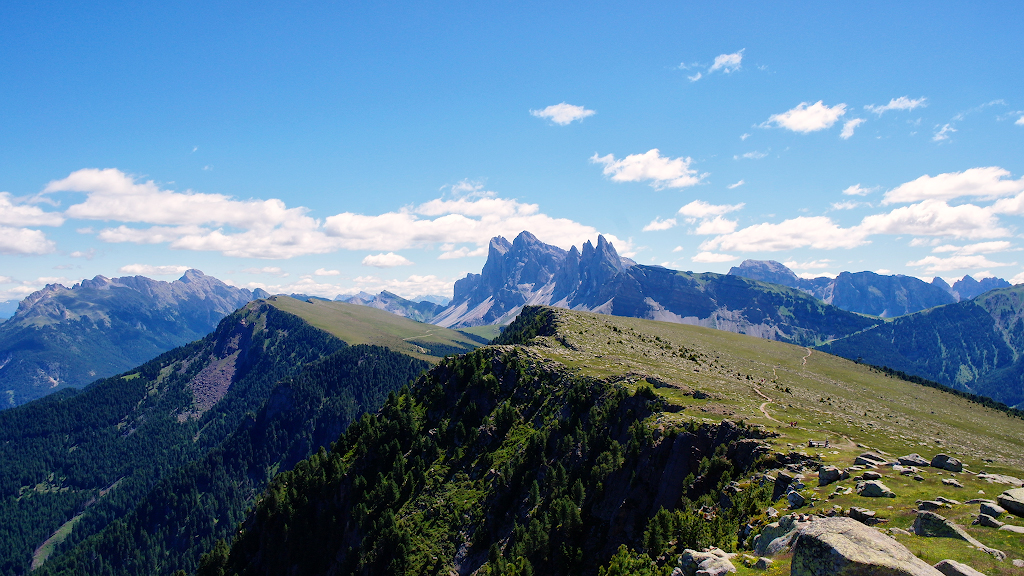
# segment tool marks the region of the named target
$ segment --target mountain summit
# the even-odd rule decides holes
[[[710,327],[772,339],[803,344],[817,343],[874,325],[877,321],[824,304],[800,290],[762,283],[744,278],[711,273],[697,274],[641,265],[619,256],[611,242],[599,235],[596,246],[588,240],[579,251],[575,246],[568,251],[544,243],[528,232],[523,232],[511,243],[501,237],[492,238],[488,258],[480,274],[470,274],[455,283],[455,296],[451,304],[432,319],[431,323],[455,328],[511,322],[525,305],[549,305],[564,308]]]
[[[7,392],[0,406],[10,407],[69,386],[80,386],[138,365],[161,353],[204,336],[214,329],[222,318],[254,299],[268,296],[264,291],[236,288],[193,268],[174,282],[157,281],[141,276],[114,278],[97,276],[69,287],[59,284],[51,284],[25,298],[12,318],[0,325],[0,390]]]

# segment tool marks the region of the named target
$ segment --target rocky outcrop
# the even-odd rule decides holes
[[[907,466],[925,467],[930,465],[930,461],[915,453],[913,453],[908,455],[900,457],[896,460],[902,465]]]
[[[895,493],[879,480],[869,480],[858,483],[856,489],[857,493],[863,497],[879,497],[894,498],[896,497]]]
[[[738,571],[730,560],[737,555],[728,553],[714,547],[705,551],[685,550],[679,559],[677,568],[672,573],[677,576],[720,576]]]
[[[835,517],[818,519],[809,523],[798,531],[794,542],[791,575],[796,576],[832,576],[869,574],[883,576],[938,576],[941,572],[919,559],[905,547],[894,539],[851,518]]]

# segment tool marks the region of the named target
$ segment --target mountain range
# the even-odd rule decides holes
[[[978,281],[967,275],[950,286],[941,278],[935,277],[930,284],[913,276],[895,275],[883,275],[868,271],[858,272],[842,272],[834,278],[822,277],[807,279],[798,276],[786,266],[776,261],[746,260],[739,265],[730,269],[729,274],[792,287],[806,292],[827,303],[849,311],[886,318],[900,316],[938,306],[971,299],[992,289],[1010,287],[1010,283],[1000,278],[988,277]]]
[[[480,274],[470,274],[455,283],[453,301],[430,322],[447,328],[509,323],[527,305],[548,305],[570,309],[704,326],[777,340],[808,345],[851,334],[877,324],[879,320],[848,312],[824,303],[799,290],[740,277],[711,273],[680,272],[661,267],[640,265],[619,256],[611,243],[599,235],[596,246],[587,241],[579,251],[574,245],[569,251],[542,242],[525,230],[510,243],[501,236],[491,239],[487,260]]]
[[[11,407],[67,387],[77,387],[137,366],[161,353],[203,337],[214,329],[221,319],[254,299],[267,296],[266,291],[235,288],[197,270],[188,270],[175,282],[161,282],[141,276],[114,278],[97,276],[68,288],[60,284],[50,284],[21,301],[15,314],[0,326],[0,389],[4,394],[0,406]]]

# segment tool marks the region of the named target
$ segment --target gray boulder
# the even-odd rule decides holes
[[[1017,488],[1005,491],[997,498],[999,505],[1008,511],[1018,516],[1024,517],[1024,488]]]
[[[953,487],[958,488],[963,488],[963,484],[955,479],[949,478],[942,479],[942,484]]]
[[[996,528],[1000,528],[1005,524],[989,515],[983,513],[979,515],[977,520],[977,524],[985,527]]]
[[[772,501],[775,502],[781,497],[786,494],[787,490],[795,479],[795,475],[785,471],[780,471],[776,477],[773,489]]]
[[[917,509],[920,510],[930,511],[949,507],[947,504],[940,502],[932,500],[924,500],[917,503],[918,504]]]
[[[986,502],[980,504],[980,513],[983,514],[988,515],[994,518],[998,518],[1007,511],[1004,508],[996,504]]]
[[[794,542],[791,575],[796,576],[830,576],[871,574],[881,576],[937,576],[942,573],[918,558],[899,542],[850,518],[833,517],[819,519],[800,529]]]
[[[961,472],[963,468],[962,462],[956,458],[945,454],[939,454],[934,457],[930,463],[930,466],[953,472]]]
[[[985,576],[984,573],[980,572],[969,566],[956,561],[947,559],[935,564],[934,568],[946,576]]]
[[[755,538],[754,543],[755,553],[759,556],[773,556],[789,549],[793,538],[799,529],[807,525],[807,522],[801,522],[793,515],[782,516],[779,521],[766,525]]]
[[[908,466],[915,466],[922,467],[929,466],[930,462],[915,452],[906,456],[899,457],[898,461],[901,465]]]
[[[1024,485],[1024,481],[1016,477],[1005,475],[982,473],[977,474],[978,479],[985,480],[990,483],[997,483],[1013,485],[1018,487]]]
[[[999,528],[1000,531],[1004,531],[1011,532],[1019,534],[1024,534],[1024,527],[1009,524],[1005,524]]]
[[[730,558],[735,555],[727,553],[717,548],[711,548],[706,551],[685,550],[679,559],[677,569],[683,576],[720,576],[727,573],[733,573],[737,571],[730,561]]]
[[[864,480],[878,480],[882,478],[881,474],[871,471],[865,471],[862,476]]]
[[[876,512],[865,508],[857,507],[851,507],[848,512],[849,517],[862,523],[870,525],[877,522],[877,519],[875,518]]]
[[[805,497],[798,492],[792,491],[787,494],[787,499],[790,505],[790,509],[797,509],[803,507],[806,503]]]
[[[765,557],[760,557],[753,565],[754,568],[760,570],[766,570],[773,564],[773,560],[769,558]]]
[[[848,473],[834,466],[824,466],[819,471],[819,486],[825,486],[849,476]]]
[[[895,498],[896,495],[884,484],[878,480],[869,480],[857,484],[857,491],[860,496],[867,497],[882,497]]]

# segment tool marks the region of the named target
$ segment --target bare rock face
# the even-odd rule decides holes
[[[815,520],[798,531],[793,548],[792,576],[834,576],[870,574],[880,576],[938,576],[942,573],[918,558],[905,547],[894,539],[851,518],[835,517]]]
[[[999,505],[1008,511],[1018,516],[1024,517],[1024,488],[1017,488],[1003,492],[998,498]]]
[[[857,488],[858,494],[864,497],[882,497],[895,498],[896,495],[883,483],[879,480],[869,480],[858,483]]]

